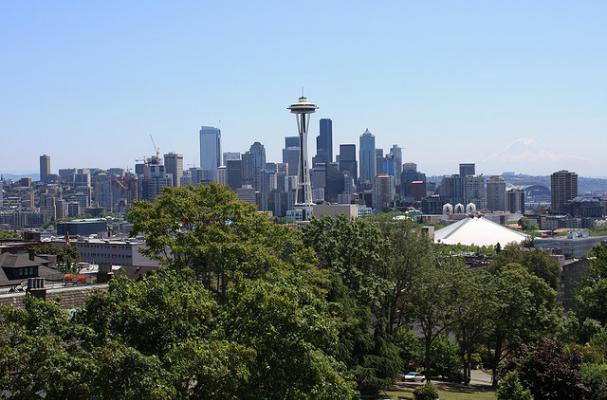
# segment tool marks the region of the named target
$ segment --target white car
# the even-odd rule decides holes
[[[426,380],[425,375],[415,372],[409,372],[401,376],[403,381],[419,382],[423,382]]]

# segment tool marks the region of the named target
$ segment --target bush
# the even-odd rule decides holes
[[[520,381],[518,372],[515,370],[507,373],[501,381],[500,381],[497,392],[497,400],[533,400],[533,397],[528,389],[525,389]]]
[[[584,364],[581,369],[582,380],[585,386],[589,387],[590,393],[589,400],[607,400],[607,364]]]
[[[414,393],[414,400],[435,400],[439,398],[438,392],[436,388],[429,382],[423,386],[415,389]]]
[[[520,355],[510,360],[505,370],[510,371],[514,370],[518,372],[520,380],[536,399],[586,399],[589,392],[587,388],[583,383],[580,372],[581,364],[581,356],[575,348],[567,349],[553,340],[542,339],[535,343],[528,344],[523,346]]]

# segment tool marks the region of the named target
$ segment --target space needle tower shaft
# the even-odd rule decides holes
[[[301,96],[298,101],[287,108],[295,115],[297,120],[300,143],[300,153],[298,171],[298,184],[296,194],[296,206],[310,207],[313,206],[309,167],[308,165],[307,142],[308,131],[309,127],[310,115],[315,112],[318,107],[314,104],[308,101],[307,97]]]

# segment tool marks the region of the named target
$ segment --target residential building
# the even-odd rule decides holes
[[[488,179],[486,188],[487,192],[487,209],[490,211],[506,211],[506,183],[501,176],[492,176]]]
[[[578,196],[578,176],[576,173],[563,170],[551,174],[551,212],[554,214],[563,214],[568,212],[567,202]]]
[[[525,190],[518,188],[513,188],[507,191],[507,208],[510,213],[516,213],[525,214]]]

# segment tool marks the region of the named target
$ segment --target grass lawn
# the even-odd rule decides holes
[[[466,387],[457,385],[457,387],[438,387],[440,400],[495,400],[496,398],[494,390],[490,388],[476,387]],[[401,398],[406,399],[413,399],[413,387],[407,387],[399,388],[395,387],[390,390],[385,392],[385,395],[393,399],[397,399]]]

